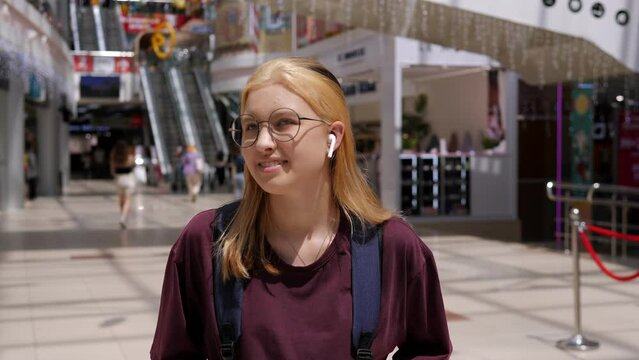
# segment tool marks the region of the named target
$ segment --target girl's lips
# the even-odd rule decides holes
[[[287,161],[277,160],[273,160],[271,161],[265,161],[258,163],[258,167],[264,172],[268,173],[276,171]]]

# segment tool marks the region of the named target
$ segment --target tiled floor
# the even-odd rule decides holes
[[[169,195],[146,190],[136,196],[128,230],[119,230],[116,201],[109,182],[73,182],[68,196],[57,198],[38,198],[23,210],[0,213],[0,360],[146,359],[154,330],[164,266],[170,245],[191,216],[199,211],[232,200],[228,194],[204,194],[195,205],[187,201],[186,195]],[[431,235],[423,237],[435,253],[440,273],[455,351],[453,359],[468,360],[509,359],[539,359],[638,360],[639,355],[639,281],[620,283],[603,276],[588,257],[582,257],[582,293],[584,334],[601,342],[601,349],[583,353],[558,350],[553,343],[569,336],[573,331],[573,313],[570,257],[541,248],[512,243],[504,243],[468,236]],[[612,266],[616,271],[630,271],[617,266]]]

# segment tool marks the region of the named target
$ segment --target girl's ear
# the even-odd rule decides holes
[[[335,141],[334,150],[337,151],[337,150],[341,144],[344,134],[344,125],[341,121],[337,121],[329,125],[329,133],[335,135]]]

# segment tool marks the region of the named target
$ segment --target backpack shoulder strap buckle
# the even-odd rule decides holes
[[[221,355],[224,360],[230,360],[234,359],[234,343],[235,342],[231,341],[226,343],[222,343],[220,349]]]
[[[358,348],[356,354],[356,360],[372,360],[373,358],[372,350],[368,348]]]

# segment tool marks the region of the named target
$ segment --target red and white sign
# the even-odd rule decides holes
[[[115,63],[114,58],[110,57],[93,57],[93,73],[106,74],[110,74],[115,72]]]
[[[129,57],[112,57],[98,56],[94,57],[89,55],[74,55],[74,68],[75,72],[83,73],[104,74],[112,74],[129,73],[133,71],[133,59]]]
[[[120,58],[116,58],[115,61],[115,72],[118,73],[127,73],[132,71],[132,59],[130,58],[126,58],[122,57]]]
[[[176,29],[181,27],[189,18],[183,15],[157,13],[156,14],[148,15],[141,14],[125,15],[121,16],[121,22],[126,33],[134,34],[150,30],[163,21],[166,21]]]
[[[84,72],[89,73],[93,71],[93,57],[89,56],[81,55],[75,55],[74,58],[74,70],[77,72]]]

